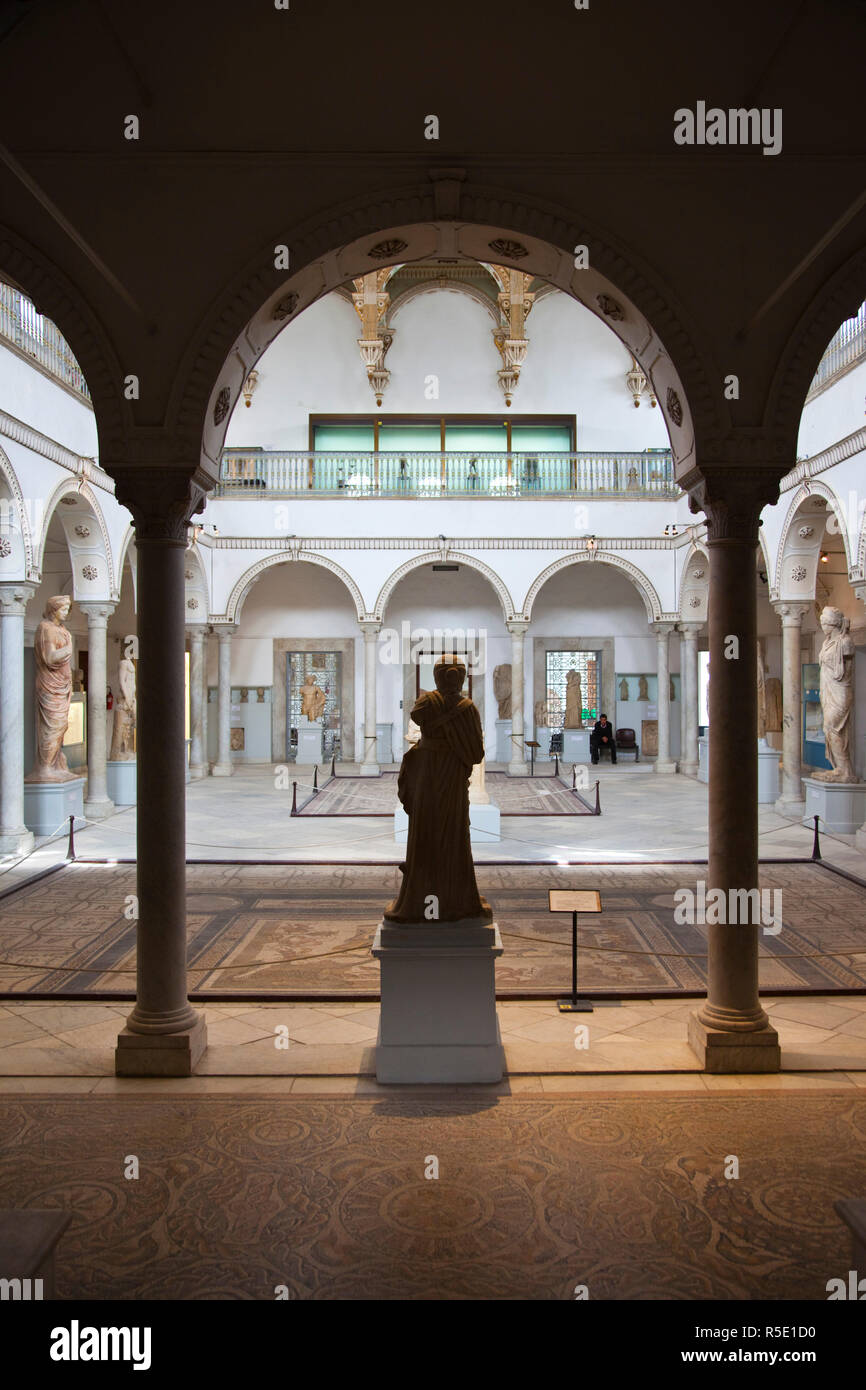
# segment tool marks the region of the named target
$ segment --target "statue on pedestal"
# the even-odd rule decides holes
[[[403,878],[399,895],[384,911],[384,922],[424,924],[470,920],[490,923],[493,912],[478,892],[471,852],[468,784],[473,767],[485,758],[480,717],[472,700],[460,694],[466,675],[466,666],[460,656],[449,654],[441,657],[434,666],[435,691],[421,693],[410,714],[420,729],[422,738],[405,752],[398,779],[398,797],[409,817],[406,858],[402,866]]]
[[[72,640],[64,621],[70,612],[71,600],[66,594],[49,597],[35,635],[37,738],[36,758],[33,769],[24,780],[29,783],[71,781],[79,775],[69,770],[61,747],[68,725],[72,691],[72,672],[71,668]]]
[[[813,775],[818,779],[830,782],[853,783],[857,781],[850,754],[851,718],[853,705],[854,643],[850,635],[850,622],[837,607],[826,606],[820,616],[820,625],[826,636],[819,655],[820,669],[820,696],[826,745],[826,755],[832,766],[832,771],[820,770]]]
[[[621,701],[626,702],[629,700],[629,688],[627,679],[623,677],[620,682],[619,692]]]
[[[510,664],[503,664],[495,667],[493,673],[493,684],[494,694],[498,704],[498,718],[502,720],[512,719],[512,669]]]
[[[307,676],[301,689],[301,714],[311,722],[317,721],[324,711],[326,700],[325,694],[317,684],[314,676],[310,672]]]
[[[639,675],[639,686],[638,701],[649,701],[648,688],[648,681],[646,675]]]
[[[564,728],[582,728],[582,698],[580,673],[572,667],[566,674],[566,705],[564,723]]]
[[[134,745],[134,733],[136,721],[136,676],[134,664],[129,656],[124,655],[118,665],[119,685],[119,695],[114,707],[114,718],[110,756],[110,761],[127,761],[135,758]]]

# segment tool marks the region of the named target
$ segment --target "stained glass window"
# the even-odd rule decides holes
[[[582,722],[595,721],[599,713],[601,653],[593,651],[562,650],[546,652],[546,673],[544,697],[546,709],[546,726],[556,731],[563,727],[566,709],[569,671],[576,670],[580,676]]]

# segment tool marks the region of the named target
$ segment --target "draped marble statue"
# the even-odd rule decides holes
[[[570,729],[582,727],[582,694],[580,673],[572,667],[566,674],[566,706],[564,720],[564,727]]]
[[[767,727],[766,692],[766,671],[761,643],[758,639],[756,652],[757,660],[757,736],[759,740],[765,740]]]
[[[385,922],[423,924],[464,921],[492,922],[492,910],[478,892],[471,852],[468,785],[472,770],[485,756],[480,718],[475,703],[460,693],[467,674],[461,657],[450,654],[442,656],[434,666],[435,691],[422,691],[410,714],[421,731],[421,739],[404,753],[398,780],[398,797],[409,817],[406,857],[400,893],[383,914]]]
[[[36,757],[33,769],[25,779],[28,783],[69,781],[80,775],[69,770],[62,748],[63,739],[68,726],[72,692],[72,639],[63,622],[70,612],[71,600],[67,595],[55,595],[46,602],[43,618],[37,628],[34,641],[36,669],[36,706],[37,722]]]
[[[133,660],[125,655],[120,660],[118,669],[119,679],[119,694],[114,709],[114,718],[110,756],[110,761],[129,761],[135,757],[134,744],[134,733],[136,722],[136,675]]]
[[[826,606],[820,616],[820,625],[826,636],[819,655],[820,669],[820,696],[826,745],[826,755],[832,766],[832,771],[820,770],[813,773],[816,778],[825,781],[853,783],[857,780],[850,753],[852,726],[854,663],[854,643],[850,635],[850,622],[837,607]]]
[[[639,675],[639,686],[638,701],[649,701],[648,686],[648,678],[644,675]]]
[[[498,718],[503,720],[512,718],[512,669],[510,664],[502,664],[495,667],[493,673],[493,687],[498,706]]]
[[[324,710],[326,701],[325,693],[321,690],[312,674],[308,674],[301,689],[301,714],[313,723],[320,718]]]

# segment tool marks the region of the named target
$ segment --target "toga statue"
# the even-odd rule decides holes
[[[136,676],[134,663],[131,657],[124,655],[118,665],[119,685],[119,695],[114,707],[114,718],[111,747],[109,758],[113,761],[131,760],[135,757],[134,744],[134,734],[136,722]]]
[[[564,721],[564,728],[582,728],[582,709],[581,680],[580,673],[572,667],[566,674],[566,707]]]
[[[766,674],[762,648],[760,640],[758,640],[757,647],[757,736],[759,740],[765,740],[767,728],[766,687]]]
[[[639,675],[639,686],[638,701],[649,701],[648,688],[648,681],[646,675]]]
[[[850,623],[839,608],[826,606],[820,616],[820,625],[826,636],[819,655],[820,669],[820,696],[826,745],[826,755],[832,766],[832,771],[818,770],[813,775],[820,780],[847,783],[857,780],[850,756],[851,722],[853,703],[854,643],[849,633]]]
[[[434,667],[435,691],[421,693],[410,714],[421,730],[421,739],[404,754],[398,780],[398,797],[409,817],[406,859],[402,866],[403,878],[399,894],[383,913],[386,922],[428,925],[432,922],[492,921],[492,910],[478,892],[471,852],[468,785],[472,770],[485,756],[480,718],[475,704],[460,693],[466,676],[465,664],[460,656],[450,654],[440,657]]]
[[[315,678],[312,674],[308,674],[301,689],[301,714],[312,722],[318,720],[324,711],[326,700],[325,694],[317,684]]]
[[[623,677],[620,682],[619,692],[621,701],[627,702],[629,698],[629,688],[627,679]]]
[[[536,726],[542,728],[547,727],[547,707],[544,700],[537,700],[534,706],[534,721]]]
[[[495,667],[493,673],[493,683],[494,695],[498,704],[498,718],[503,720],[512,719],[512,669],[510,664],[503,664]]]
[[[765,683],[765,693],[766,727],[768,732],[781,732],[783,725],[783,701],[781,681],[776,677],[767,677]]]
[[[30,783],[41,782],[61,782],[75,779],[79,774],[70,771],[61,745],[68,726],[72,689],[72,674],[71,669],[72,639],[63,622],[70,612],[71,600],[67,595],[55,595],[48,600],[35,634],[37,739],[36,759],[32,770],[25,780]]]

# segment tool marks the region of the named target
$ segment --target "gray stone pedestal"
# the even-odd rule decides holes
[[[50,783],[44,782],[24,783],[24,820],[27,827],[37,837],[50,836],[67,826],[69,817],[74,816],[74,829],[81,829],[86,824],[83,802],[84,777],[75,777],[70,780]]]
[[[765,739],[758,739],[758,804],[776,803],[780,790],[779,751],[770,747]]]
[[[511,720],[496,719],[495,724],[496,734],[495,762],[508,764],[511,760]]]
[[[719,1074],[752,1073],[774,1073],[781,1069],[781,1055],[777,1032],[771,1027],[748,1031],[718,1029],[710,1027],[701,1020],[696,1013],[691,1013],[688,1025],[688,1041],[706,1072]]]
[[[439,1083],[498,1082],[503,1076],[504,1059],[495,1004],[495,960],[503,951],[498,925],[473,919],[455,923],[426,922],[402,926],[381,921],[371,951],[381,964],[381,1010],[376,1052],[376,1078],[383,1083]]]
[[[178,1032],[164,1033],[156,1032],[150,1033],[134,1032],[127,1026],[118,1035],[115,1056],[115,1074],[119,1076],[190,1076],[206,1049],[207,1043],[205,1015],[197,1015],[193,1026]]]
[[[317,723],[308,721],[302,717],[298,722],[297,733],[297,763],[302,765],[309,764],[318,764],[322,762],[323,739],[322,726]]]
[[[137,762],[134,758],[127,760],[108,760],[107,765],[107,781],[109,796],[117,807],[136,805],[137,797]]]
[[[837,833],[855,835],[866,820],[866,783],[852,783],[826,782],[819,779],[806,777],[801,780],[805,791],[805,809],[802,823],[812,828],[815,813],[820,816],[819,829]]]
[[[565,728],[563,732],[563,751],[561,761],[571,764],[590,762],[590,731],[583,729],[575,729]]]

